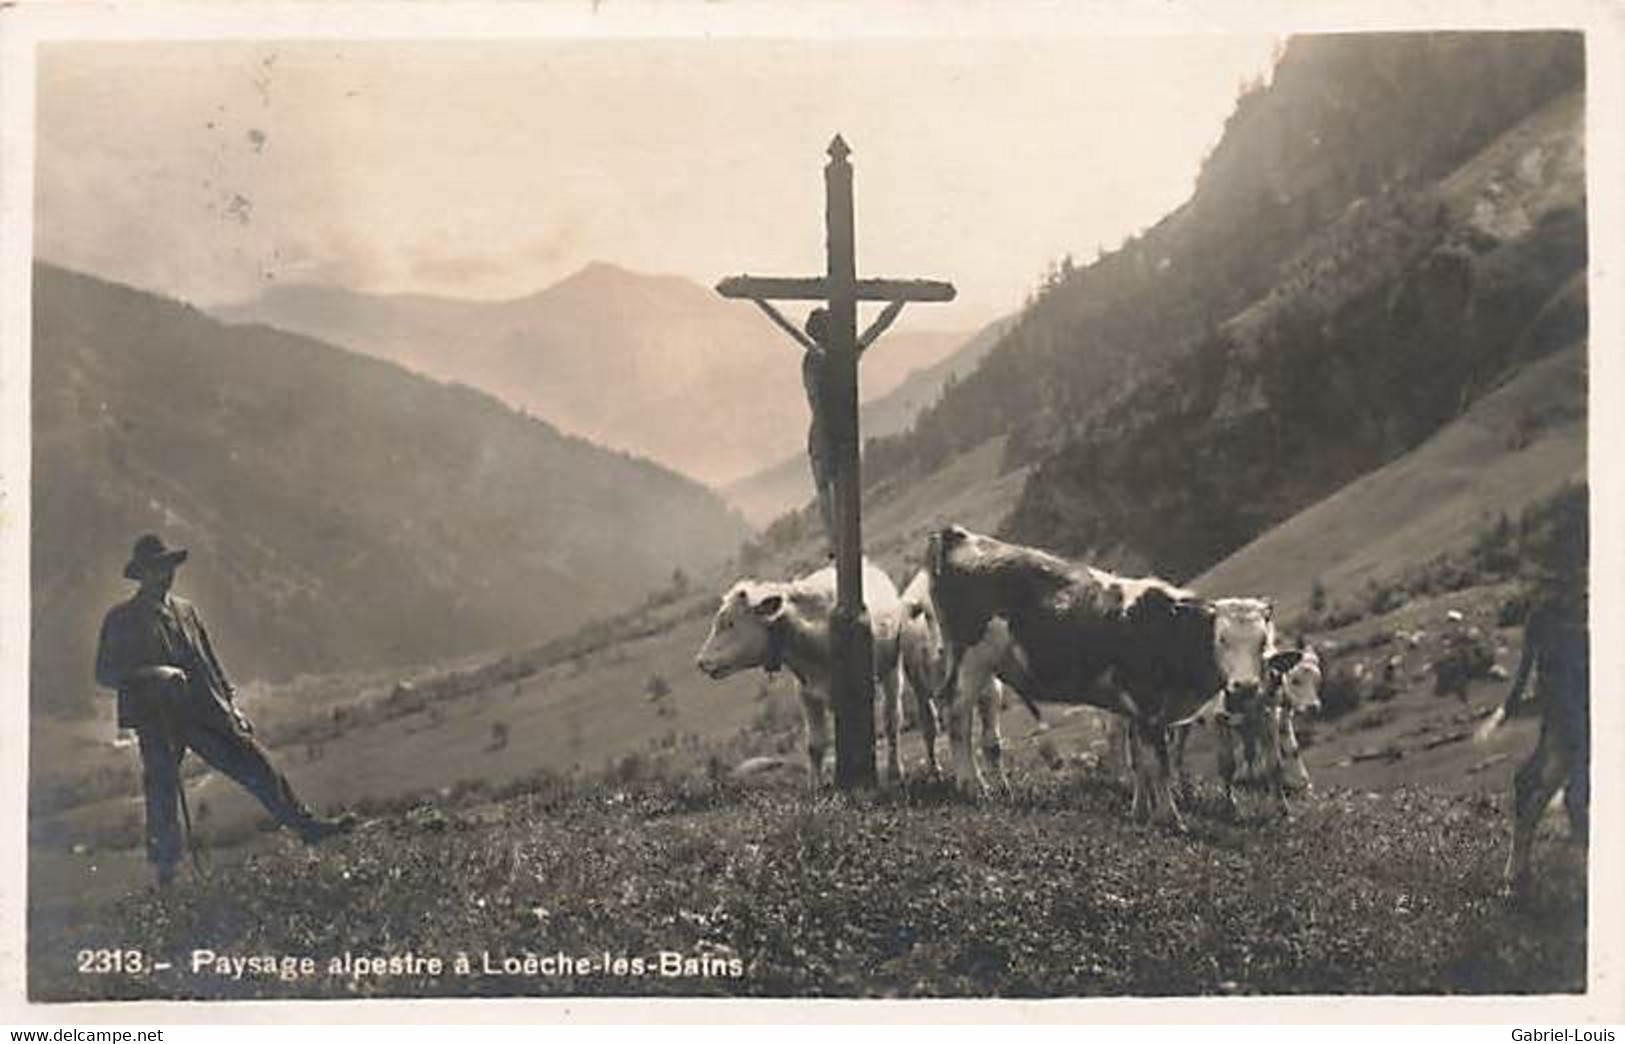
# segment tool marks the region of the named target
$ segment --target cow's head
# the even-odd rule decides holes
[[[973,533],[957,525],[951,525],[933,532],[928,536],[926,555],[926,570],[932,577],[939,577],[943,574],[948,556],[957,548],[975,538]]]
[[[777,630],[786,608],[782,585],[741,580],[724,595],[708,636],[696,658],[697,667],[711,678],[719,680],[737,672],[757,667],[777,668]]]
[[[1276,653],[1270,657],[1269,666],[1270,677],[1279,687],[1284,704],[1295,712],[1317,713],[1321,710],[1320,693],[1322,670],[1320,660],[1312,645],[1303,648]]]
[[[1214,650],[1216,663],[1227,694],[1248,698],[1261,691],[1265,681],[1267,651],[1274,647],[1273,610],[1268,600],[1255,598],[1225,598],[1214,601]]]

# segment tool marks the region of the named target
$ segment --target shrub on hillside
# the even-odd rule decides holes
[[[1334,720],[1350,713],[1360,705],[1364,696],[1362,679],[1348,666],[1339,665],[1332,668],[1325,676],[1321,690],[1322,716],[1327,719]]]

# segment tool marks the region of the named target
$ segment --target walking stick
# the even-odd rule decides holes
[[[158,701],[158,713],[160,725],[176,766],[177,793],[186,839],[186,844],[194,870],[202,880],[208,878],[193,825],[185,790],[184,777],[180,770],[180,760],[185,748],[180,739],[180,734],[173,717],[172,697],[173,685],[165,685]]]

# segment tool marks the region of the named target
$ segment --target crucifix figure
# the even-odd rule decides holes
[[[828,309],[817,307],[808,315],[803,331],[786,322],[766,301],[757,298],[755,302],[803,348],[802,377],[810,414],[807,452],[817,498],[817,509],[832,558],[838,543],[834,499],[836,449],[828,418],[831,378],[835,359],[830,350]],[[857,341],[856,351],[860,361],[863,353],[896,318],[906,302],[893,300]]]
[[[836,785],[846,790],[875,783],[872,636],[862,598],[861,492],[857,365],[860,354],[888,328],[908,301],[951,301],[957,292],[950,283],[926,280],[857,279],[853,230],[852,169],[847,145],[838,134],[829,145],[825,173],[827,271],[823,277],[799,278],[731,277],[720,281],[716,290],[725,297],[749,299],[804,349],[803,375],[812,414],[809,432],[809,452],[822,522],[836,555],[837,603],[830,621],[833,693],[836,722]],[[776,310],[771,300],[823,301],[809,316],[803,332]],[[860,338],[857,332],[857,301],[886,301],[888,306]]]

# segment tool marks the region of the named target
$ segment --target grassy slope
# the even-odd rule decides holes
[[[1504,847],[1506,778],[1533,738],[1534,722],[1516,719],[1487,746],[1428,744],[1460,733],[1501,697],[1501,683],[1475,683],[1467,705],[1431,698],[1424,674],[1438,639],[1404,652],[1411,689],[1396,702],[1315,727],[1306,757],[1321,790],[1285,828],[1255,821],[1238,829],[1214,819],[1211,783],[1202,783],[1191,840],[1131,828],[1118,790],[1092,774],[1105,743],[1094,713],[1054,713],[1062,776],[1046,765],[1023,709],[1006,711],[1006,733],[1019,793],[1012,809],[963,807],[928,786],[846,817],[827,799],[811,803],[797,793],[799,739],[788,678],[762,693],[759,674],[713,684],[691,669],[712,595],[699,594],[670,608],[671,627],[484,693],[327,741],[319,761],[297,743],[276,753],[317,804],[362,801],[401,808],[412,793],[456,809],[458,782],[516,783],[540,769],[566,773],[633,751],[664,750],[662,780],[593,794],[579,783],[479,809],[464,806],[444,832],[393,814],[318,862],[283,837],[257,837],[218,852],[215,883],[189,884],[161,903],[134,893],[147,873],[134,849],[69,853],[67,845],[137,811],[129,797],[84,807],[49,821],[49,843],[32,847],[34,990],[40,995],[347,995],[343,982],[226,984],[184,979],[94,983],[66,974],[63,956],[116,928],[133,946],[179,954],[194,944],[241,951],[334,954],[348,950],[642,952],[664,948],[739,954],[751,964],[746,981],[466,979],[372,983],[357,989],[418,993],[713,992],[895,995],[1574,990],[1584,981],[1582,872],[1572,849],[1546,849],[1558,870],[1531,908],[1505,909],[1492,895]],[[1505,591],[1478,589],[1411,603],[1326,637],[1357,649],[1382,631],[1436,629],[1451,607],[1488,627]],[[233,843],[260,814],[237,790],[205,776],[192,801],[210,803],[210,847]],[[788,754],[789,767],[765,780],[765,792],[705,784],[708,758],[729,764],[760,754]],[[951,503],[1000,459],[995,446],[944,477],[932,503]],[[905,550],[916,504],[875,511],[876,538]],[[642,695],[651,673],[669,680],[676,717],[660,717]],[[1212,751],[1200,735],[1190,755],[1198,779],[1211,779]],[[261,722],[273,727],[308,708],[267,703]],[[1374,666],[1397,648],[1380,642],[1354,655]],[[1516,663],[1518,633],[1505,631],[1498,660]],[[491,725],[507,723],[510,743],[492,750]],[[904,755],[917,771],[922,748],[909,734]]]
[[[173,894],[78,905],[74,922],[36,920],[31,935],[31,993],[37,998],[411,995],[698,994],[892,996],[1298,993],[1551,992],[1583,988],[1583,857],[1568,846],[1548,846],[1540,892],[1526,905],[1510,908],[1494,894],[1506,834],[1492,799],[1402,791],[1377,802],[1347,790],[1318,796],[1292,823],[1223,823],[1200,802],[1186,838],[1130,825],[1121,788],[1088,774],[1039,772],[1019,779],[1012,803],[963,806],[932,784],[856,802],[805,799],[790,782],[755,789],[694,779],[532,796],[454,811],[444,820],[389,819],[333,844],[319,859],[283,840],[225,858],[209,881],[185,880]],[[741,959],[742,979],[468,977],[234,982],[170,972],[146,979],[73,975],[73,951],[111,939],[181,963],[194,945],[241,954],[468,954],[652,955],[663,950]]]
[[[1267,592],[1287,617],[1305,608],[1317,576],[1334,597],[1373,580],[1392,579],[1450,549],[1471,541],[1503,511],[1514,518],[1526,507],[1549,496],[1566,483],[1584,479],[1586,467],[1585,345],[1575,345],[1531,366],[1506,385],[1489,394],[1415,450],[1352,483],[1255,540],[1191,583],[1197,590],[1228,593]]]

